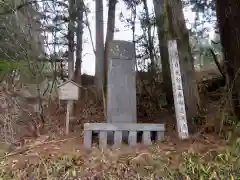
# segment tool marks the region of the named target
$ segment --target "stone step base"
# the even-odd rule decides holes
[[[93,136],[93,132],[97,132],[98,134],[99,143],[99,147],[102,148],[106,147],[108,144],[109,134],[111,134],[112,132],[113,138],[113,145],[115,146],[119,146],[122,144],[123,140],[123,136],[127,137],[127,142],[129,146],[134,146],[137,144],[137,140],[138,134],[142,133],[142,143],[145,145],[150,145],[152,144],[152,140],[151,135],[152,135],[154,131],[156,137],[153,138],[157,140],[157,141],[161,141],[164,139],[165,125],[163,124],[149,124],[141,123],[143,124],[131,123],[113,123],[115,124],[109,123],[85,123],[84,126],[84,145],[87,149],[92,147]]]

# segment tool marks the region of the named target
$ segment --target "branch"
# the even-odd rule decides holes
[[[209,50],[217,67],[223,78],[226,79],[226,77],[221,67],[220,63],[219,63],[215,54],[213,50],[211,49],[213,48],[209,48]]]
[[[92,33],[90,26],[89,19],[88,18],[88,14],[86,9],[88,8],[86,6],[83,1],[84,9],[84,11],[86,19],[86,25],[88,29],[89,33],[92,46],[94,54],[96,55],[96,49],[94,48],[94,44],[93,40]]]
[[[47,1],[52,2],[52,0],[31,0],[33,1],[28,1],[19,5],[16,7],[15,8],[11,8],[3,12],[0,12],[0,16],[3,15],[5,15],[13,13],[20,10],[21,9],[29,5],[30,5],[40,2],[49,2]]]
[[[0,13],[0,15],[5,15],[13,13],[20,10],[22,8],[37,2],[36,0],[34,1],[29,1],[19,5],[15,8],[12,8],[3,12]]]

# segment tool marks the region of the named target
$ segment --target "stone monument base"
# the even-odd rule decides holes
[[[99,147],[103,148],[107,146],[108,145],[112,145],[116,147],[120,146],[122,143],[126,143],[130,146],[134,146],[138,143],[142,143],[141,142],[145,145],[152,145],[152,140],[156,139],[154,140],[160,141],[164,139],[165,125],[163,124],[148,124],[142,123],[144,124],[131,123],[125,124],[127,123],[113,123],[115,124],[107,123],[85,123],[84,126],[84,145],[87,149],[92,147],[92,141],[93,133],[94,133],[98,136],[99,142]],[[142,138],[138,138],[141,137],[142,135]],[[155,133],[155,138],[154,136]]]

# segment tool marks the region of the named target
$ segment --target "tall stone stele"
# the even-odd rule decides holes
[[[110,42],[109,47],[108,58],[109,62],[108,71],[108,87],[107,91],[108,95],[107,102],[107,123],[137,123],[136,112],[136,82],[135,61],[134,44],[126,41],[115,40]]]
[[[136,108],[136,84],[135,59],[134,44],[131,42],[116,40],[109,42],[108,63],[108,83],[107,94],[108,92],[107,101],[107,123],[137,123]],[[123,139],[127,139],[128,134],[123,132]]]

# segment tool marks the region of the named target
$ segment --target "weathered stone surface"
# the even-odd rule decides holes
[[[99,131],[105,130],[106,131],[160,131],[164,132],[165,130],[165,125],[163,124],[157,124],[139,123],[127,123],[129,124],[123,123],[85,123],[84,126],[84,130]]]
[[[84,146],[87,148],[91,148],[92,144],[92,131],[87,130],[85,131],[84,132]]]
[[[130,42],[124,41],[112,41],[109,45],[110,49],[108,55],[109,64],[108,73],[108,81],[107,116],[107,122],[112,123],[136,123],[136,78],[134,52],[134,44]]]
[[[164,138],[164,131],[158,131],[157,134],[157,141],[162,141]]]
[[[113,138],[113,143],[115,147],[116,147],[120,146],[122,142],[127,142],[130,146],[134,146],[137,144],[137,140],[138,132],[143,132],[143,136],[142,140],[145,145],[151,145],[152,143],[151,136],[151,132],[157,132],[157,140],[159,141],[164,139],[165,125],[163,124],[147,124],[127,123],[85,123],[84,126],[84,132],[90,131],[91,132],[100,132],[99,135],[99,145],[102,149],[103,148],[107,146],[108,142],[107,134],[111,133]],[[86,141],[84,140],[85,144],[89,147],[89,141],[91,140]],[[125,141],[123,138],[123,134],[125,133],[126,137],[127,137]]]
[[[106,148],[107,146],[107,131],[103,131],[105,130],[101,131],[100,130],[99,137],[99,147],[102,148]]]
[[[117,147],[121,145],[122,141],[122,131],[115,131],[114,136],[114,146]]]
[[[151,137],[151,131],[144,131],[143,134],[143,141],[144,145],[151,145],[152,144]]]
[[[131,146],[135,146],[137,143],[137,132],[135,131],[130,131],[129,134],[128,140],[128,144]]]

